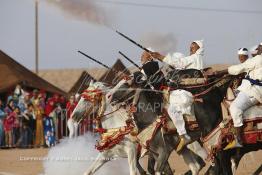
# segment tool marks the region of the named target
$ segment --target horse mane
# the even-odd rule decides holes
[[[227,74],[222,77],[223,78],[217,79],[220,81],[218,81],[207,89],[198,94],[194,94],[196,99],[197,98],[202,100],[198,102],[194,102],[194,110],[197,121],[198,122],[202,132],[203,136],[207,135],[209,133],[221,122],[223,118],[222,113],[222,109],[220,104],[226,95],[227,90],[230,86],[234,80],[238,79],[239,76],[231,75]]]
[[[89,85],[86,89],[87,90],[91,90],[98,89],[102,91],[102,92],[106,92],[110,89],[109,88],[105,83],[101,82],[93,82],[91,81]]]

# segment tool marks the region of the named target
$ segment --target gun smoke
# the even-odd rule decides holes
[[[110,23],[110,15],[107,14],[105,9],[100,6],[93,0],[47,0],[48,3],[60,9],[64,14],[74,18],[75,19],[83,21],[87,21],[94,24],[108,26]]]
[[[171,33],[165,33],[149,32],[145,34],[144,33],[140,40],[143,45],[151,48],[156,51],[163,53],[161,54],[166,54],[170,52],[174,52],[176,48],[176,44],[177,42],[175,36]]]
[[[83,174],[90,166],[95,160],[99,152],[95,149],[96,137],[90,134],[85,134],[87,135],[82,136],[72,139],[67,138],[62,140],[59,144],[49,150],[47,157],[46,157],[43,165],[44,169],[43,175],[68,175]],[[114,175],[118,174],[125,175],[129,174],[128,159],[118,159],[113,159],[108,162],[95,173],[97,175]]]

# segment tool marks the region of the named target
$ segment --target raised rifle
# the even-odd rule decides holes
[[[99,64],[100,65],[101,65],[106,68],[108,69],[112,69],[110,67],[97,60],[92,57],[81,51],[78,51],[79,53],[85,56],[95,62]]]
[[[147,52],[151,53],[149,52],[152,52],[140,44],[136,42],[127,36],[120,32],[116,30],[116,34],[117,33],[131,42],[139,47]]]
[[[127,60],[140,70],[143,69],[139,66],[133,61],[120,51],[119,52],[120,56],[121,55]]]
[[[79,53],[85,56],[91,60],[99,64],[100,65],[101,65],[109,70],[111,70],[117,75],[125,74],[123,75],[127,76],[129,75],[127,75],[123,72],[113,69],[115,68],[110,68],[110,67],[97,60],[92,57],[81,51],[78,51]]]

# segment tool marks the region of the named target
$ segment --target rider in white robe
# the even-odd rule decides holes
[[[191,142],[191,138],[187,135],[187,132],[185,128],[185,122],[183,116],[187,114],[191,115],[191,108],[193,101],[194,101],[193,96],[190,92],[183,90],[178,89],[180,90],[175,90],[170,93],[170,99],[169,97],[170,104],[168,109],[168,113],[177,129],[177,131],[180,136],[180,142],[177,148],[177,151],[180,151],[186,145]],[[176,68],[185,69],[196,69],[200,70],[203,69],[203,60],[204,52],[203,41],[201,41],[203,40],[193,41],[190,47],[190,56],[177,58],[176,56],[171,56],[169,53],[167,56],[163,56],[160,54],[155,52],[151,54],[153,57],[170,65]],[[174,54],[172,55],[176,55],[178,54]]]
[[[240,136],[241,132],[241,128],[243,125],[243,113],[244,111],[252,106],[262,102],[262,54],[261,56],[262,50],[262,42],[258,50],[258,55],[252,58],[247,59],[246,61],[240,64],[231,66],[228,69],[228,73],[232,75],[237,75],[246,72],[247,74],[246,78],[242,80],[242,82],[238,89],[240,92],[230,106],[230,111],[233,121],[235,129],[236,127],[237,135],[237,139],[239,143],[239,146],[241,146],[242,141]]]

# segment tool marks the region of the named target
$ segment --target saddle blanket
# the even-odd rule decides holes
[[[207,136],[202,140],[205,148],[208,152],[210,156],[210,157],[214,157],[215,154],[219,151],[223,149],[230,149],[235,148],[236,144],[236,140],[235,135],[236,132],[231,118],[226,118],[221,122],[219,126],[218,126]],[[244,115],[243,121],[244,125],[243,128],[242,139],[244,144],[254,144],[258,142],[262,142],[262,107],[261,105],[257,105],[252,107],[245,111],[243,115]]]

